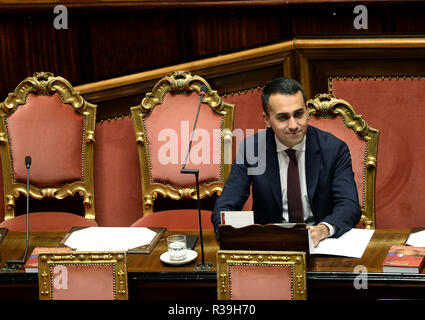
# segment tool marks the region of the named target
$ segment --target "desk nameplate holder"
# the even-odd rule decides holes
[[[220,250],[253,250],[276,251],[300,251],[306,253],[306,262],[309,263],[309,239],[308,230],[305,223],[298,223],[283,225],[271,224],[263,225],[255,224],[239,228],[235,228],[229,225],[219,225],[219,234]]]

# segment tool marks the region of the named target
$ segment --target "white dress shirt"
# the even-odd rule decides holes
[[[299,144],[292,147],[296,152],[297,163],[299,172],[301,197],[304,215],[304,220],[307,225],[313,225],[314,221],[313,214],[311,210],[307,190],[305,164],[306,135]],[[285,151],[285,150],[290,149],[279,141],[275,134],[275,138],[278,156],[279,169],[281,186],[282,196],[282,202],[283,206],[282,211],[282,215],[285,222],[289,221],[287,194],[287,174],[289,163],[289,157]],[[330,235],[331,236],[336,232],[333,226],[325,222],[321,222],[321,224],[325,224],[329,229]]]

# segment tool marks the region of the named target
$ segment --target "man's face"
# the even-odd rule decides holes
[[[269,97],[268,110],[268,115],[263,112],[263,117],[267,126],[272,128],[276,136],[281,143],[290,148],[301,142],[307,132],[308,122],[308,115],[306,106],[302,94],[299,90],[297,93],[292,95],[280,94],[274,94]]]

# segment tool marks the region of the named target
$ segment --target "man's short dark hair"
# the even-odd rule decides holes
[[[264,112],[268,115],[268,105],[270,96],[274,94],[278,94],[291,95],[295,94],[299,91],[303,94],[304,103],[306,103],[306,99],[305,94],[303,88],[300,83],[295,80],[290,78],[281,77],[272,80],[265,86],[262,92],[261,98]]]

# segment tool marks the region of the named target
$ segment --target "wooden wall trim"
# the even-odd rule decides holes
[[[219,56],[186,63],[179,64],[147,71],[81,85],[74,88],[92,102],[96,102],[114,99],[147,91],[161,78],[177,70],[184,70],[207,77],[215,77],[241,71],[251,70],[275,64],[283,60],[284,66],[292,71],[291,59],[285,59],[292,55],[294,47],[293,41],[286,41],[280,43]]]
[[[403,63],[414,59],[418,59],[418,66],[422,64],[423,59],[425,59],[425,38],[414,37],[410,38],[404,37],[395,37],[391,38],[346,38],[332,39],[328,38],[320,39],[294,39],[295,57],[298,80],[303,84],[306,95],[312,98],[316,93],[324,92],[326,79],[330,76],[363,76],[386,75],[398,75],[403,76],[403,73],[399,73]],[[343,71],[340,67],[346,66]],[[405,68],[406,72],[412,72]]]
[[[2,0],[0,7],[21,6],[37,6],[56,5],[61,4],[72,7],[76,6],[85,8],[90,7],[103,7],[107,6],[132,7],[156,8],[195,7],[227,7],[242,6],[246,7],[253,6],[273,6],[292,5],[315,4],[340,4],[353,5],[352,0],[205,0],[201,1],[191,0],[113,0],[69,0],[65,1],[51,0]],[[386,4],[405,2],[422,2],[424,1],[412,0],[406,0],[402,1],[398,0],[385,0]],[[377,2],[375,0],[362,0],[361,2],[365,4]]]
[[[405,37],[389,38],[349,38],[295,39],[261,47],[215,57],[170,66],[96,82],[81,85],[74,87],[87,99],[95,103],[116,99],[128,96],[140,95],[150,90],[159,79],[177,70],[183,70],[198,74],[206,78],[215,78],[249,70],[254,70],[282,63],[283,74],[288,77],[297,78],[304,86],[308,97],[312,94],[311,81],[311,70],[310,61],[319,59],[337,59],[357,57],[378,57],[383,55],[387,57],[395,54],[400,55],[386,50],[391,49],[397,50],[412,49],[421,50],[418,54],[422,56],[422,48],[425,48],[425,38],[409,38]],[[365,49],[361,51],[353,51],[348,49]],[[402,56],[413,54],[406,52]]]
[[[294,46],[295,50],[300,49],[333,49],[356,48],[425,48],[425,38],[408,38],[405,37],[401,38],[355,38],[333,39],[294,39]]]

